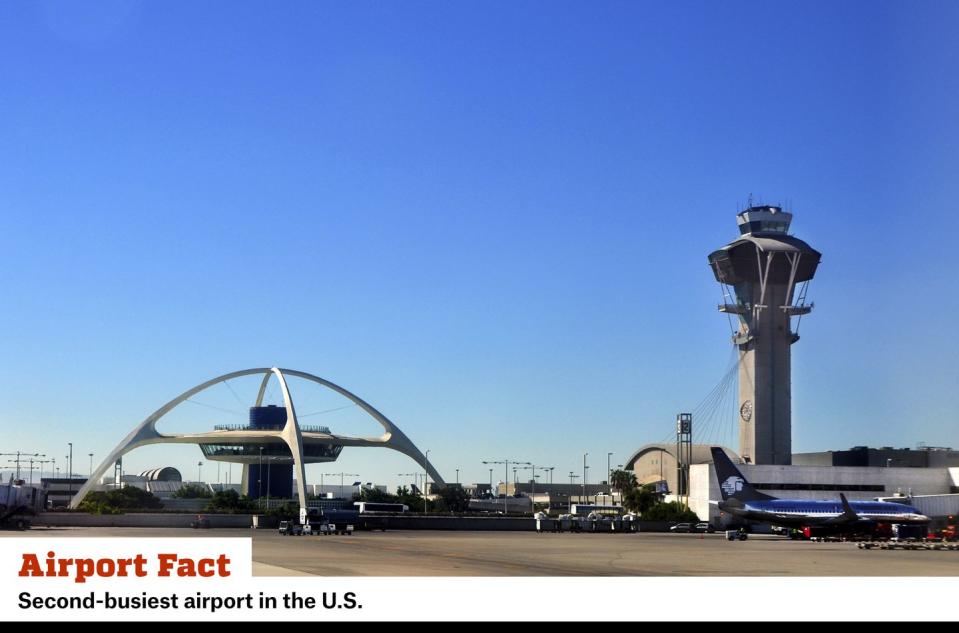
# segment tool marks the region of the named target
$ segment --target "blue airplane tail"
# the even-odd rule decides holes
[[[723,501],[730,499],[735,499],[743,502],[775,499],[775,497],[759,492],[748,482],[739,470],[720,447],[712,447],[711,452]]]

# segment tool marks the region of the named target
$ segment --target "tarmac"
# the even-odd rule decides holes
[[[197,530],[181,528],[34,528],[26,532],[0,531],[2,537],[190,537],[253,537],[253,573],[257,576],[561,576],[959,576],[959,551],[861,550],[852,542],[826,542],[794,541],[775,536],[753,535],[746,541],[729,542],[720,534],[672,534],[668,533],[586,534],[518,532],[418,531],[357,532],[349,536],[282,536],[276,530],[228,529]]]

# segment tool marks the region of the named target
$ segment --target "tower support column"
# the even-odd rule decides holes
[[[732,339],[739,351],[739,399],[740,455],[751,464],[791,465],[791,347],[799,338],[792,328],[792,319],[810,313],[813,304],[805,305],[805,285],[796,298],[796,285],[806,283],[814,277],[821,255],[804,242],[788,234],[792,215],[775,206],[760,205],[747,208],[737,216],[741,237],[709,255],[709,261],[717,281],[733,290],[732,294],[724,292],[727,301],[718,310],[737,317],[739,326]]]

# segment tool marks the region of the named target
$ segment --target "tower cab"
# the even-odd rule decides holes
[[[757,234],[762,233],[787,234],[792,218],[792,213],[784,212],[779,206],[762,206],[752,206],[737,214],[737,222],[741,235]]]

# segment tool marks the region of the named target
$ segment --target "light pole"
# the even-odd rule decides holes
[[[588,471],[587,460],[588,452],[584,454],[583,466],[584,470],[582,488],[583,494],[582,492],[582,496],[585,500],[586,495],[587,477],[587,469]]]
[[[610,451],[607,455],[607,485],[610,497],[610,502],[612,495],[612,490],[610,480],[611,482],[611,474],[610,457],[614,454]]]
[[[341,477],[341,483],[339,491],[339,494],[342,495],[343,489],[345,487],[344,480],[344,476],[359,476],[358,474],[341,472],[342,473],[329,473],[321,474],[321,490],[323,487],[323,479],[324,475],[337,476],[337,475]]]
[[[257,501],[259,506],[259,501],[262,496],[262,458],[264,446],[263,448],[262,444],[259,448],[259,453],[258,476],[258,494]]]
[[[351,473],[346,473],[342,472],[339,474],[341,478],[341,482],[340,491],[341,495],[345,486],[344,481],[344,477],[346,476],[357,477],[360,475],[359,474]]]
[[[457,467],[456,472],[456,484],[459,485],[459,470]]]
[[[428,455],[430,451],[429,449],[425,452],[424,461],[424,484],[423,488],[424,510],[424,516],[427,512],[428,502],[427,494],[428,480]]]
[[[508,514],[508,502],[509,504],[508,483],[509,465],[512,461],[513,464],[525,464],[529,466],[530,462],[519,462],[515,460],[506,460],[496,461],[488,460],[481,462],[486,465],[493,464],[504,464],[505,478],[505,485],[504,506],[504,514]],[[492,483],[492,476],[491,478],[491,485]],[[514,486],[515,484],[515,478],[514,480]]]
[[[198,484],[202,482],[201,470],[202,468],[203,462],[201,461],[199,462],[198,463],[198,476],[197,480]]]
[[[536,469],[538,468],[542,470],[550,470],[554,467],[545,467],[531,464],[521,469],[524,470],[532,470],[532,477],[531,482],[532,486],[531,491],[531,510],[535,515],[535,497]]]
[[[401,473],[396,476],[404,477],[408,476],[414,478],[411,485],[415,486],[415,479],[418,475],[418,473]]]
[[[92,478],[93,462],[93,453],[89,453],[90,461],[90,466],[88,478]]]
[[[572,499],[573,493],[574,479],[580,476],[573,473],[575,472],[571,471],[569,473],[570,483],[570,487],[568,497],[568,502],[571,507],[572,504]]]
[[[0,453],[0,456],[16,456],[16,460],[10,460],[16,464],[16,472],[15,479],[20,479],[20,470],[21,456],[44,457],[47,455],[43,454],[36,453],[32,454],[24,453],[22,451],[18,451],[15,453]]]
[[[38,460],[32,463],[38,464],[39,477],[39,481],[42,485],[43,473],[43,465],[47,463],[53,463],[53,460]],[[32,465],[31,467],[31,484],[32,482]]]
[[[69,457],[68,455],[69,463],[69,472],[68,495],[72,498],[72,481],[73,477],[72,464],[72,455],[73,451],[72,446],[72,442],[69,442]]]
[[[493,474],[493,469],[491,468],[489,469],[490,485],[490,494],[492,497],[493,491],[493,477],[492,472]]]

